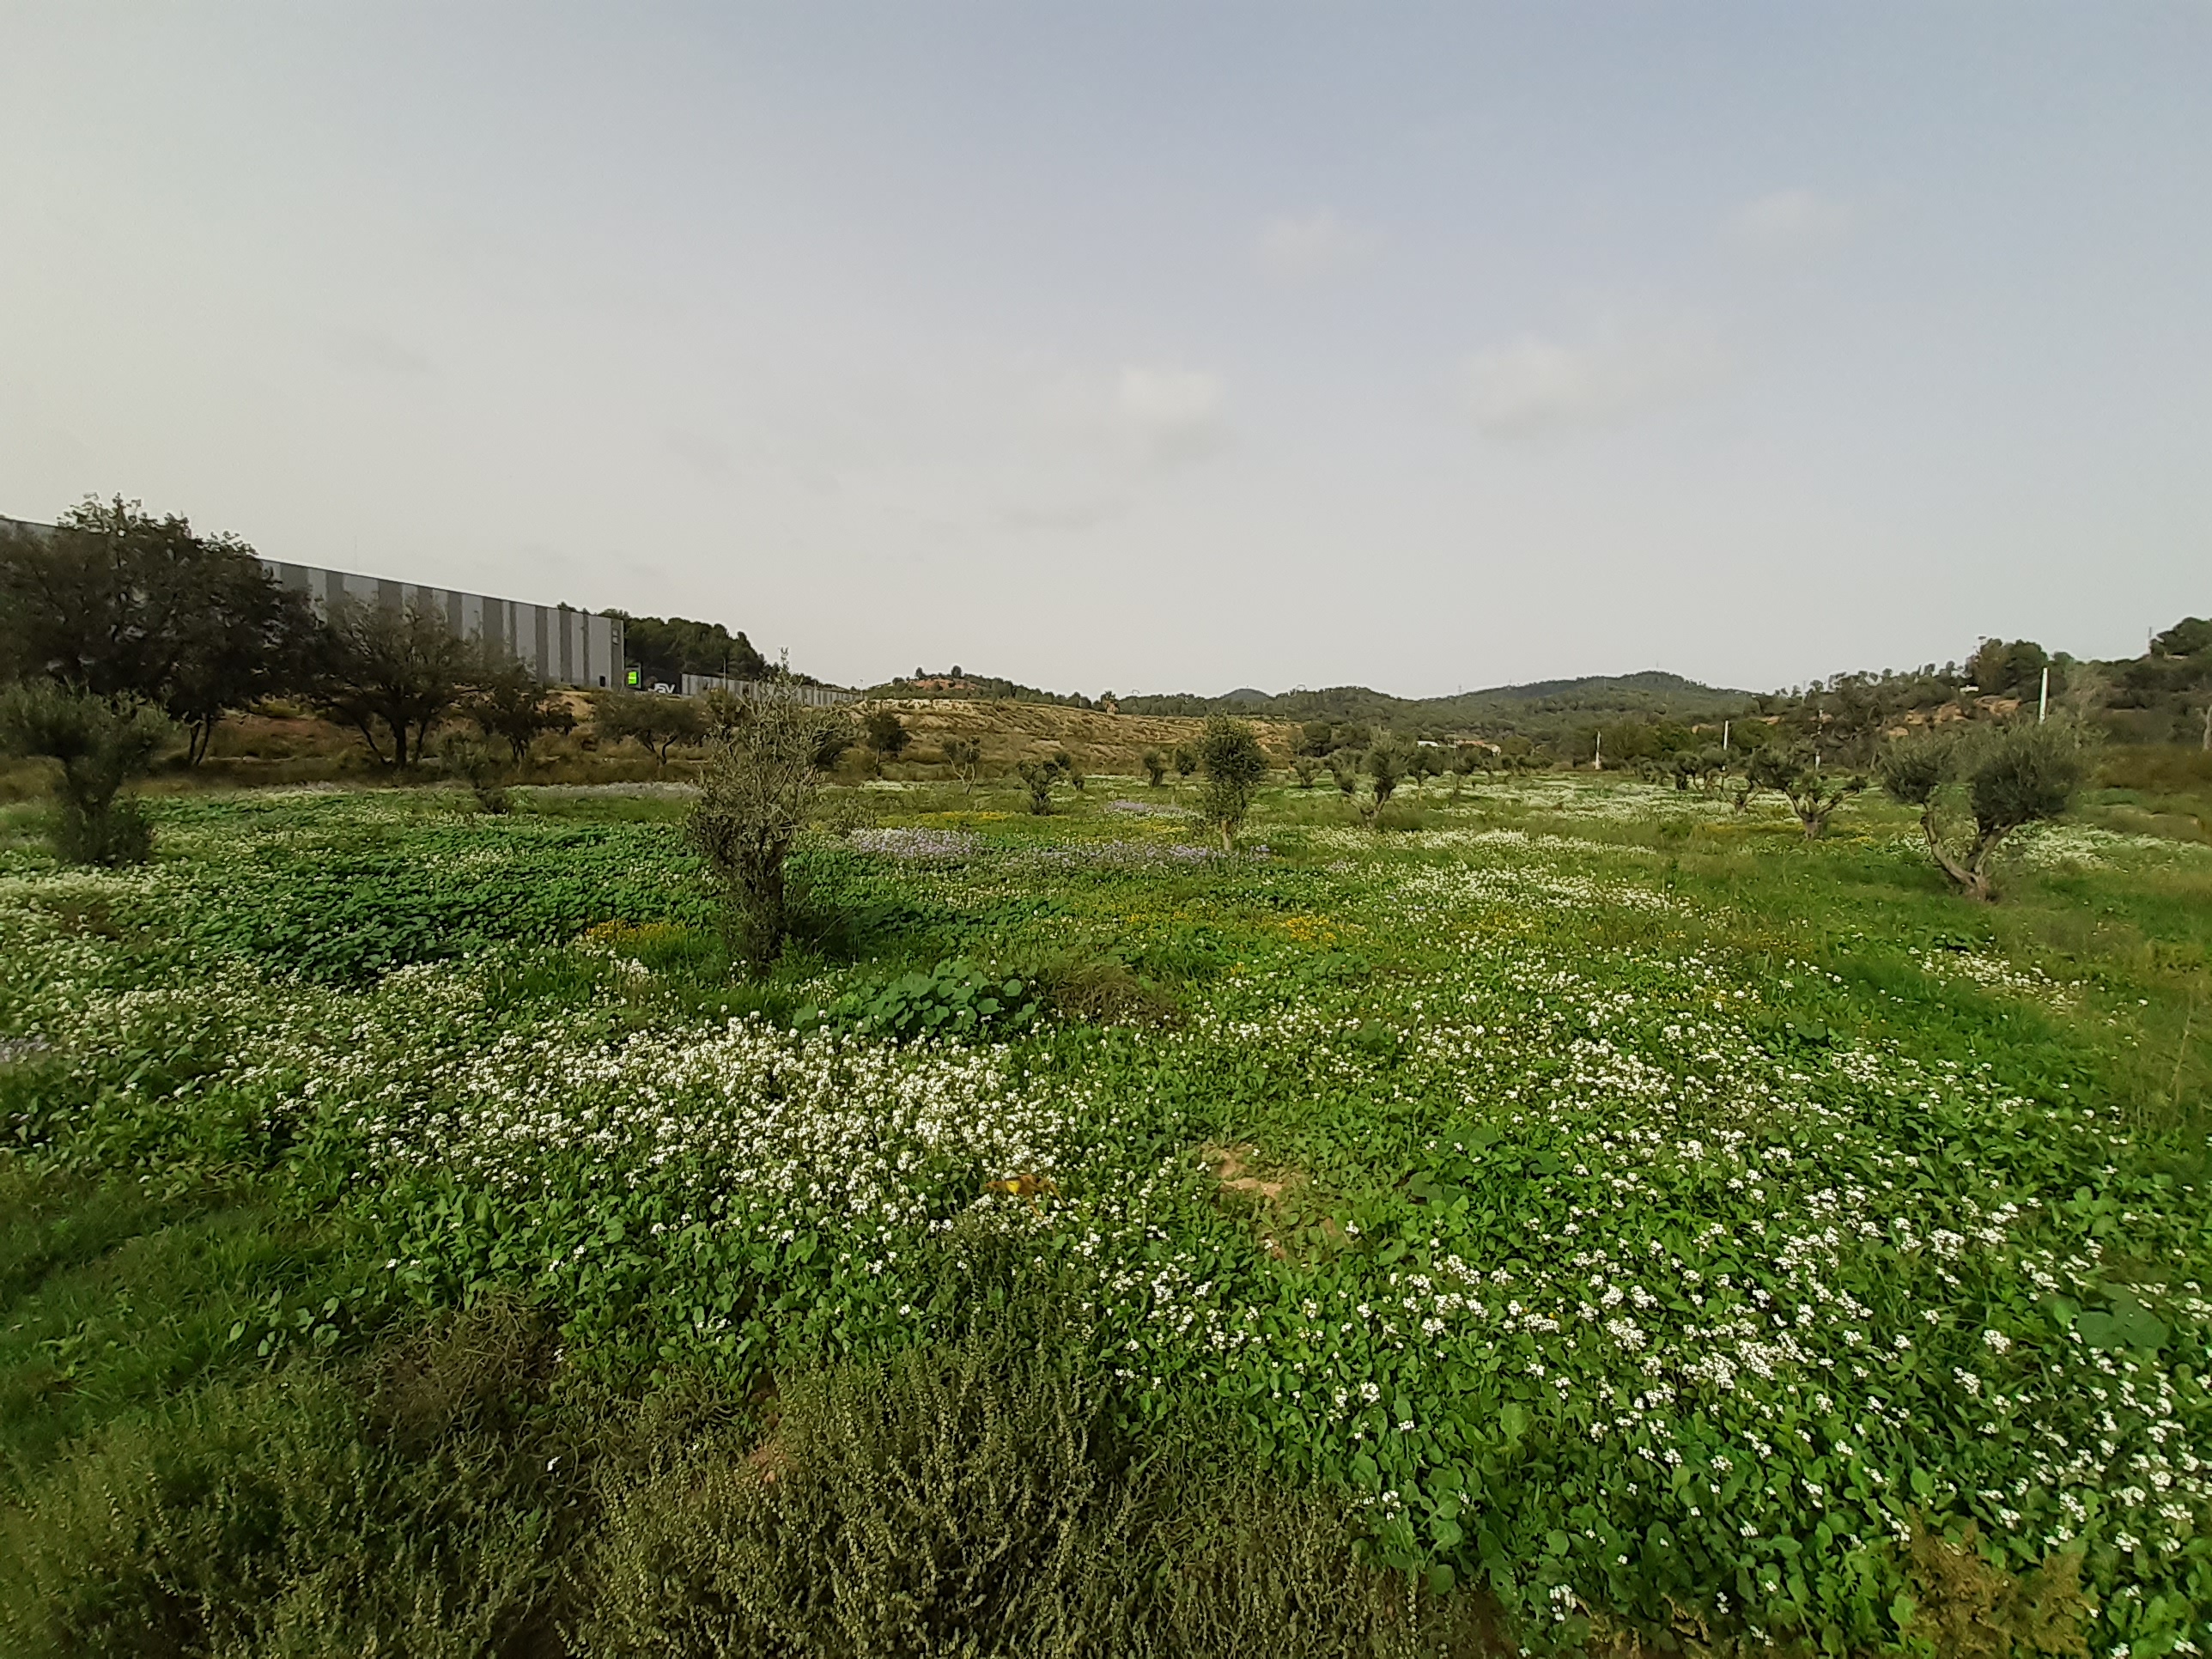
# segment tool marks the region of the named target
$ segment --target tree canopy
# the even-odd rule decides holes
[[[11,678],[40,674],[102,696],[130,696],[157,706],[186,730],[190,760],[203,757],[222,714],[302,683],[319,628],[304,597],[285,589],[269,574],[249,544],[228,534],[203,536],[176,514],[157,518],[118,496],[107,501],[88,499],[64,514],[53,528],[0,526],[0,670]]]

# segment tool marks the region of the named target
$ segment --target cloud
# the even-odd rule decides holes
[[[1612,331],[1588,343],[1571,345],[1532,334],[1477,352],[1465,364],[1463,385],[1467,409],[1480,429],[1495,437],[1517,440],[1560,429],[1612,423],[1694,393],[1718,378],[1727,367],[1727,355],[1708,331],[1671,328],[1637,332]]]
[[[1856,228],[1857,215],[1850,204],[1824,198],[1801,187],[1775,191],[1745,204],[1731,217],[1729,237],[1739,246],[1767,254],[1788,254],[1823,251],[1847,242]]]
[[[1133,434],[1150,458],[1161,462],[1192,461],[1215,453],[1226,444],[1225,388],[1219,376],[1206,372],[1166,366],[1127,366],[1121,370],[1115,390],[1115,410],[1126,430]]]
[[[1258,238],[1255,252],[1261,269],[1270,276],[1293,282],[1311,282],[1362,264],[1374,250],[1376,240],[1372,232],[1348,223],[1325,206],[1303,214],[1279,216],[1267,222]]]

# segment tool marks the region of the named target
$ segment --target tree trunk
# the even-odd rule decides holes
[[[1936,827],[1933,804],[1923,810],[1922,825],[1933,860],[1964,896],[1979,902],[1993,902],[1997,896],[1984,869],[1985,862],[2002,836],[1978,836],[1967,860],[1963,863],[1953,856],[1942,845]]]
[[[1218,829],[1222,844],[1222,849],[1224,854],[1232,853],[1234,849],[1233,835],[1233,826],[1228,819],[1219,821]]]

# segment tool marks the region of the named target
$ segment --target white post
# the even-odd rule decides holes
[[[2041,674],[2041,684],[2039,705],[2039,724],[2043,723],[2047,715],[2050,671],[2047,665],[2043,668]]]
[[[1593,768],[1594,771],[1602,771],[1601,730],[1595,734]]]
[[[1730,721],[1724,718],[1723,726],[1723,750],[1725,753],[1729,750],[1730,743],[1729,734],[1730,727]]]

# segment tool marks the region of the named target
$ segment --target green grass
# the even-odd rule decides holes
[[[840,793],[801,851],[802,929],[769,981],[732,982],[672,799],[548,793],[491,818],[437,791],[179,797],[157,803],[161,857],[140,872],[56,871],[17,808],[0,824],[1,1437],[20,1594],[1,1602],[29,1651],[91,1650],[155,1607],[173,1650],[404,1650],[498,1651],[561,1639],[577,1650],[951,1650],[1143,1651],[1466,1651],[1613,1642],[1871,1653],[1992,1635],[2164,1653],[2212,1617],[2204,1137],[2212,1074],[2212,857],[2173,802],[2093,797],[2077,820],[2023,837],[1988,908],[1949,895],[1900,810],[1863,798],[1815,844],[1768,805],[1555,775],[1407,793],[1375,835],[1328,786],[1269,792],[1234,858],[1213,857],[1168,789],[1102,778],[1041,819],[1010,790],[899,785]],[[896,1044],[866,1011],[922,1026],[957,958],[1048,1011],[1000,1042]],[[778,1488],[775,1458],[805,1437],[881,1449]],[[1012,1437],[963,1473],[945,1460],[975,1412]],[[901,1502],[944,1531],[918,1558],[883,1529]],[[844,1596],[737,1593],[733,1583],[824,1583],[853,1565]],[[51,1588],[89,1575],[142,1587],[110,1607]],[[975,1580],[1001,1502],[1019,1560]],[[340,1539],[406,1535],[386,1573]],[[222,1604],[234,1581],[293,1625]]]

